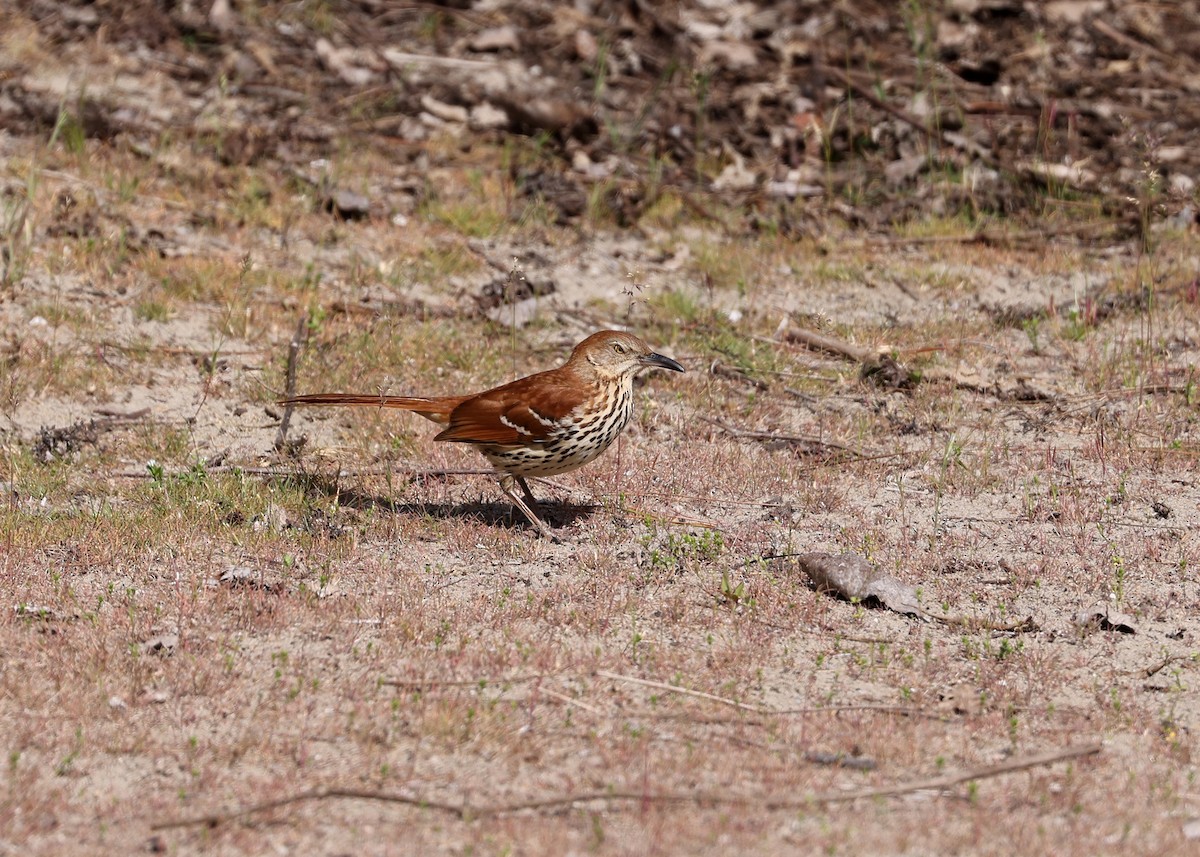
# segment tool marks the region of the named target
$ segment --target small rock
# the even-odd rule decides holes
[[[288,526],[288,519],[286,511],[277,504],[271,503],[262,515],[254,520],[252,528],[255,532],[262,532],[279,533]]]
[[[231,9],[229,0],[214,0],[210,9],[208,19],[214,29],[223,34],[227,33],[234,28],[236,20]]]
[[[514,304],[500,305],[486,311],[486,315],[493,321],[511,325],[517,328],[522,328],[528,325],[536,319],[542,307],[539,298],[533,297],[518,302]]]
[[[1168,184],[1171,193],[1184,197],[1190,197],[1197,184],[1193,178],[1185,174],[1176,172],[1171,175]]]
[[[227,568],[221,575],[219,581],[228,584],[238,584],[255,580],[259,574],[254,569],[248,566],[240,565],[235,565]]]
[[[1097,14],[1104,13],[1106,6],[1105,0],[1055,0],[1044,5],[1043,13],[1047,21],[1063,24],[1072,25],[1081,24],[1085,18]]]
[[[949,20],[942,20],[937,24],[936,38],[939,49],[944,54],[948,52],[956,53],[967,47],[971,40],[971,36],[966,27]]]
[[[588,109],[573,101],[549,98],[538,98],[533,100],[512,98],[507,100],[501,99],[513,120],[518,124],[531,129],[545,130],[557,133],[589,121],[591,115]]]
[[[49,323],[44,317],[37,315],[28,320],[28,324],[32,327],[46,327]]]
[[[721,173],[711,184],[714,191],[735,190],[750,190],[758,183],[754,172],[746,168],[743,157],[737,156],[734,161],[726,166]]]
[[[768,196],[791,199],[800,198],[814,198],[822,196],[825,192],[824,186],[819,185],[802,183],[792,179],[767,182],[764,189]]]
[[[460,105],[454,105],[439,101],[431,96],[426,95],[421,97],[421,106],[428,113],[446,122],[461,123],[467,123],[469,118],[468,109]]]
[[[94,7],[90,6],[83,6],[77,7],[67,4],[59,9],[55,10],[55,14],[59,15],[67,22],[73,24],[78,24],[86,26],[93,26],[97,24],[99,16]]]
[[[353,50],[336,48],[328,39],[319,38],[314,45],[315,52],[324,66],[338,75],[344,82],[353,86],[362,86],[372,81],[376,75],[372,70],[355,65],[353,59],[356,55]]]
[[[884,169],[885,178],[891,186],[900,186],[919,175],[927,165],[928,161],[924,155],[914,155],[895,160],[886,165]]]
[[[738,42],[712,41],[703,45],[699,53],[700,64],[712,64],[730,70],[739,70],[753,68],[758,61],[754,48],[750,45]]]
[[[1200,839],[1200,818],[1194,818],[1184,823],[1182,827],[1182,832],[1186,840],[1195,840]]]
[[[765,192],[768,196],[792,199],[796,198],[800,193],[800,186],[798,182],[791,180],[782,180],[778,181],[770,181],[766,183],[764,188]]]
[[[597,40],[590,32],[584,29],[580,29],[576,31],[574,39],[574,48],[578,58],[586,62],[594,62],[599,53]]]
[[[108,699],[108,706],[114,710],[124,710],[127,708],[127,704],[120,696],[114,695]]]
[[[510,26],[502,26],[481,31],[469,43],[471,50],[478,52],[496,52],[506,50],[517,51],[519,47],[519,41],[515,27]]]
[[[1197,222],[1196,211],[1192,204],[1187,204],[1177,213],[1169,217],[1165,221],[1169,228],[1181,230],[1188,229]]]
[[[1001,177],[999,171],[973,162],[963,169],[963,184],[972,191],[976,191],[986,187],[995,187],[999,182]]]
[[[1049,183],[1063,183],[1075,188],[1085,189],[1094,186],[1097,180],[1097,174],[1083,167],[1081,161],[1074,164],[1065,164],[1047,163],[1027,161],[1017,163],[1018,169],[1030,175]]]
[[[335,189],[325,201],[325,210],[335,214],[345,220],[355,220],[368,218],[370,211],[370,200],[364,195],[345,189]]]
[[[481,131],[507,128],[509,122],[509,117],[505,111],[486,102],[474,105],[469,114],[468,125],[472,130]]]
[[[697,18],[693,15],[684,18],[683,23],[687,34],[698,41],[708,43],[719,39],[722,34],[722,28],[717,24]]]

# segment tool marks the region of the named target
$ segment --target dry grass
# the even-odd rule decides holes
[[[772,237],[739,243],[680,229],[676,273],[622,257],[651,281],[630,316],[649,340],[690,366],[687,376],[649,376],[638,388],[638,421],[614,454],[542,487],[565,543],[548,545],[511,518],[488,479],[434,472],[481,466],[469,450],[436,446],[416,417],[324,411],[300,415],[292,432],[309,438],[298,459],[274,455],[268,405],[284,386],[286,346],[301,313],[312,320],[298,372],[301,388],[440,393],[484,387],[555,363],[584,328],[631,312],[616,287],[517,331],[479,319],[468,293],[490,278],[474,235],[549,253],[576,246],[569,230],[517,214],[488,170],[506,153],[474,151],[469,169],[443,168],[437,196],[412,211],[407,225],[334,223],[307,191],[265,170],[225,166],[170,140],[135,176],[124,154],[31,146],[12,175],[54,167],[34,188],[37,238],[3,312],[0,544],[0,732],[5,758],[0,850],[64,853],[167,852],[572,853],[1184,853],[1182,822],[1198,814],[1193,743],[1197,729],[1197,434],[1190,377],[1197,356],[1194,300],[1181,273],[1194,269],[1195,240],[1175,237],[1158,247],[1159,298],[1082,320],[1035,293],[1038,329],[1000,321],[979,301],[996,270],[1023,284],[1091,264],[1127,294],[1142,275],[1131,257],[941,243],[915,249],[797,245]],[[898,616],[814,593],[786,554],[815,550],[860,553],[918,588],[929,613],[980,620],[963,626]],[[784,315],[897,354],[926,378],[911,392],[888,392],[858,381],[856,366],[772,338]],[[1098,741],[1099,755],[941,787],[841,803],[805,798],[896,786]],[[49,237],[57,190],[120,175],[138,192],[104,191],[91,237]],[[1071,617],[1099,600],[1135,618],[1138,635],[1079,631]],[[351,149],[333,166],[342,185],[371,189],[389,165]],[[744,429],[847,445],[859,456],[834,460],[792,441],[732,437],[705,417]],[[432,805],[488,807],[580,794],[587,800],[542,810],[454,814]],[[92,420],[44,453],[36,427]],[[170,236],[171,254],[125,239],[152,224]],[[1002,383],[1022,377],[1053,400],[1025,400]],[[356,792],[238,812],[321,789]],[[986,627],[1029,616],[1037,630],[1002,634]],[[868,770],[826,764],[819,753],[872,762]],[[161,829],[156,826],[213,813],[227,821]],[[371,794],[409,797],[430,807],[368,799]],[[601,235],[587,258],[611,262]],[[567,279],[571,249],[553,257]]]

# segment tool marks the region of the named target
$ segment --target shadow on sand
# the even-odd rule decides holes
[[[306,493],[323,495],[334,500],[339,506],[361,510],[376,509],[399,515],[427,516],[436,519],[468,519],[480,521],[489,526],[512,529],[534,529],[517,508],[506,502],[486,503],[455,503],[399,502],[387,497],[345,486],[336,478],[309,473],[294,473],[282,478],[300,486]],[[554,501],[538,500],[543,519],[552,529],[569,526],[578,520],[589,516],[600,507],[593,505],[577,505]]]

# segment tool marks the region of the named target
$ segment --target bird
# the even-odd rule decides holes
[[[525,477],[546,477],[568,472],[588,464],[604,452],[626,427],[633,413],[633,380],[643,369],[658,368],[684,373],[684,367],[678,361],[653,351],[641,338],[626,332],[602,329],[576,344],[565,364],[476,394],[426,397],[377,394],[321,393],[299,395],[279,400],[281,405],[368,406],[411,411],[444,427],[433,440],[472,444],[494,467],[500,488],[542,536],[556,540],[539,513],[539,508]],[[519,486],[522,497],[513,492]]]

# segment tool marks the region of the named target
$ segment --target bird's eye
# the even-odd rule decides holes
[[[614,342],[613,347],[616,352],[620,354],[624,354],[627,350],[625,346],[618,342]]]

